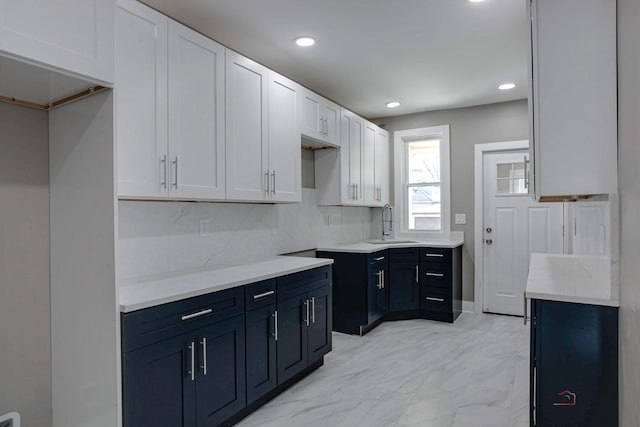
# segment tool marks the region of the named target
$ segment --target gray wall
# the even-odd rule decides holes
[[[21,413],[23,426],[51,426],[51,365],[49,259],[49,185],[48,162],[48,118],[45,112],[0,103],[0,338],[0,415],[15,410]]]
[[[450,125],[451,175],[451,222],[453,231],[463,231],[465,239],[463,250],[463,299],[471,302],[474,298],[474,144],[521,140],[528,139],[528,113],[526,100],[515,101],[474,107],[421,113],[377,119],[372,121],[383,126],[390,132],[390,140],[393,141],[393,131],[439,125]],[[453,219],[454,213],[466,213],[466,225],[455,225]]]
[[[640,263],[638,262],[640,254],[640,172],[638,165],[640,157],[640,51],[637,44],[640,39],[640,2],[636,0],[618,0],[618,53],[619,99],[618,103],[619,123],[619,189],[621,205],[621,271],[620,348],[621,354],[620,377],[620,425],[624,427],[640,426],[640,407],[637,400],[640,395]]]

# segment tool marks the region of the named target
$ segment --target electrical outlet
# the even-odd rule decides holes
[[[465,225],[466,223],[466,214],[462,213],[456,213],[455,216],[455,224],[458,225]]]
[[[201,219],[199,222],[199,236],[202,238],[211,236],[210,224],[210,220],[208,219]]]

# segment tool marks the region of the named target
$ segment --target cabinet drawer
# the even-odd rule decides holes
[[[169,338],[231,317],[244,312],[244,290],[242,286],[201,296],[191,298],[129,313],[122,314],[122,351],[125,352]]]
[[[331,282],[331,265],[288,275],[277,279],[277,300],[281,301],[300,294],[308,292],[310,290],[329,285]]]
[[[445,312],[452,312],[451,295],[450,290],[444,288],[438,287],[422,286],[420,290],[420,309],[425,310]]]
[[[451,263],[452,255],[452,249],[448,248],[420,248],[420,257],[421,261],[435,262],[442,263]]]
[[[248,312],[254,309],[266,306],[271,304],[275,304],[276,300],[276,282],[275,278],[270,280],[262,281],[245,286],[245,303],[246,311]]]
[[[367,261],[369,265],[374,264],[387,262],[388,260],[388,251],[386,250],[375,252],[367,255]]]
[[[390,262],[417,262],[418,258],[418,248],[394,248],[389,250],[389,258]]]
[[[451,288],[451,266],[446,263],[428,262],[428,263],[420,263],[421,284],[428,286],[446,287]]]

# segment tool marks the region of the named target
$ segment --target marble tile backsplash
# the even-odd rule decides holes
[[[316,201],[316,190],[303,188],[301,203],[289,204],[259,204],[125,201],[119,201],[118,275],[120,279],[172,272],[176,271],[250,262],[275,255],[314,248],[320,246],[354,242],[371,238],[371,214],[369,208],[349,207],[318,207]],[[200,237],[200,220],[209,220],[209,235]]]

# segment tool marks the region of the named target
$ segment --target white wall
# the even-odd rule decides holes
[[[249,262],[275,255],[314,248],[324,245],[357,241],[370,238],[371,222],[370,209],[354,207],[317,207],[315,189],[302,189],[302,203],[272,205],[268,204],[212,203],[147,202],[119,201],[118,271],[120,279],[183,270]],[[205,237],[199,237],[199,224],[201,219],[209,219],[211,235]],[[333,221],[329,226],[330,215]]]
[[[620,418],[622,427],[640,426],[640,406],[638,402],[640,394],[640,229],[640,169],[638,165],[640,158],[640,50],[638,43],[640,39],[640,2],[636,0],[618,0],[618,90],[619,172],[619,185],[621,208],[621,282],[620,297],[621,301],[620,318]]]
[[[528,112],[526,100],[521,100],[473,107],[429,112],[383,118],[372,120],[377,124],[386,126],[393,142],[393,131],[450,124],[451,186],[451,231],[463,231],[465,240],[463,248],[463,300],[474,301],[474,267],[473,263],[474,257],[474,145],[477,144],[528,139]],[[453,219],[455,213],[466,213],[466,225],[455,225]],[[375,213],[373,226],[379,231],[379,214]],[[395,188],[391,182],[391,188]]]
[[[49,282],[49,186],[48,163],[48,121],[46,112],[0,103],[0,415],[15,410],[21,413],[24,426],[51,426],[50,287]]]

